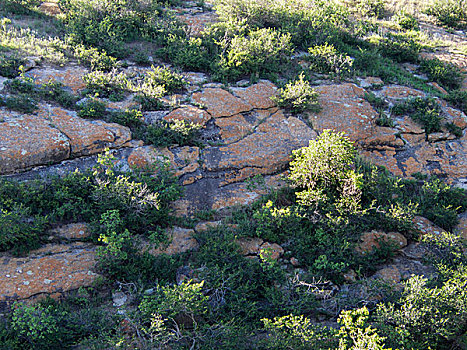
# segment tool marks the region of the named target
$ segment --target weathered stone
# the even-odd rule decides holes
[[[278,260],[284,253],[284,249],[279,245],[275,243],[264,242],[261,246],[260,249],[260,253],[265,254],[270,258],[274,260]]]
[[[220,88],[205,88],[202,92],[194,93],[192,99],[196,102],[206,107],[209,114],[214,118],[227,117],[252,110],[253,108],[251,105],[234,96],[230,93]]]
[[[271,108],[275,106],[275,102],[271,98],[277,96],[277,89],[275,85],[268,81],[260,81],[260,82],[249,87],[245,88],[232,88],[233,93],[244,101],[252,106],[256,109],[267,109]]]
[[[415,216],[413,220],[413,224],[414,223],[417,230],[422,234],[430,234],[437,235],[441,234],[444,230],[439,227],[426,218],[419,216]]]
[[[36,166],[53,162],[58,162],[70,157],[70,142],[67,136],[57,129],[50,125],[50,122],[38,116],[14,116],[2,114],[3,122],[0,122],[0,174],[10,173],[27,169]]]
[[[356,251],[362,254],[369,253],[375,249],[379,249],[381,243],[390,243],[395,245],[395,249],[399,249],[404,248],[407,244],[407,240],[402,234],[395,232],[387,233],[379,231],[372,231],[370,232],[366,232],[362,234],[360,239],[361,243],[356,247]]]
[[[301,265],[298,259],[294,257],[292,257],[291,259],[290,257],[290,262],[292,266],[297,267],[299,267]]]
[[[384,87],[381,91],[381,95],[390,101],[394,102],[398,102],[403,99],[407,99],[413,97],[425,97],[425,93],[419,90],[414,89],[409,87],[397,85],[390,85]]]
[[[260,238],[255,237],[257,238],[240,238],[236,241],[240,247],[241,252],[244,256],[251,255],[256,255],[259,253],[261,245],[263,244],[263,240]]]
[[[49,244],[35,251],[30,252],[29,256],[25,258],[19,258],[11,257],[5,254],[1,256],[2,262],[0,266],[0,301],[6,302],[26,299],[46,294],[62,293],[82,287],[90,286],[98,276],[93,270],[95,265],[95,247],[90,244],[78,243],[74,243],[67,245],[55,245]]]
[[[308,145],[309,141],[316,137],[316,133],[300,120],[294,117],[290,117],[286,118],[280,110],[257,127],[254,133],[237,142],[227,146],[217,147],[211,147],[205,151],[205,162],[203,165],[204,169],[209,171],[230,170],[238,169],[239,176],[232,182],[239,181],[254,174],[273,174],[283,169],[289,163],[292,150]],[[250,171],[246,174],[240,171],[246,168],[256,169],[254,172]]]
[[[62,68],[57,68],[45,67],[35,68],[26,73],[26,76],[34,79],[36,84],[44,84],[50,81],[54,81],[62,83],[66,87],[71,89],[75,94],[82,90],[86,87],[86,85],[82,78],[85,74],[89,73],[89,70],[80,66],[68,65]]]
[[[71,148],[71,155],[73,157],[93,154],[104,151],[107,148],[118,148],[131,139],[131,133],[129,129],[118,124],[113,123],[111,124],[100,121],[90,121],[77,117],[75,112],[68,111],[61,108],[51,108],[43,105],[37,114],[45,119],[49,120],[52,125],[68,137]]]
[[[376,272],[375,276],[373,277],[379,278],[386,282],[396,284],[400,282],[401,280],[401,274],[398,268],[394,265],[390,265],[390,266],[384,268]]]
[[[196,124],[200,125],[205,126],[207,122],[211,119],[210,115],[205,111],[195,107],[190,106],[186,107],[178,108],[173,111],[167,115],[162,118],[167,121],[182,120]]]
[[[173,255],[190,251],[195,250],[200,246],[194,237],[195,231],[191,229],[187,229],[178,227],[174,227],[167,230],[167,232],[170,242],[167,246],[163,246],[156,249],[150,250],[150,253],[157,256],[162,254]]]
[[[466,240],[467,240],[467,215],[465,212],[459,219],[459,223],[456,227],[454,231]]]
[[[241,114],[233,116],[224,118],[220,118],[215,121],[215,123],[220,129],[220,133],[222,140],[226,143],[232,143],[240,140],[249,134],[253,133],[254,126],[246,121],[245,117],[244,118]]]
[[[86,223],[74,223],[55,228],[55,229],[51,230],[51,234],[59,238],[63,238],[71,240],[81,240],[89,237],[91,233],[89,228]]]
[[[206,222],[202,222],[198,223],[195,227],[195,231],[198,232],[202,232],[217,228],[220,224],[221,226],[221,221],[208,221]]]
[[[384,82],[378,77],[368,77],[366,78],[361,80],[360,82],[360,86],[363,88],[367,88],[371,87],[376,86],[376,87],[384,85]]]
[[[378,114],[368,102],[364,98],[365,90],[353,84],[347,83],[338,85],[327,85],[319,86],[315,89],[319,94],[319,100],[322,110],[318,113],[310,113],[309,118],[315,131],[321,132],[326,129],[330,129],[345,132],[348,137],[353,141],[361,141],[370,137],[374,134],[376,124],[375,124]]]
[[[355,283],[357,279],[357,275],[356,272],[352,269],[343,274],[343,276],[344,280],[348,283]]]

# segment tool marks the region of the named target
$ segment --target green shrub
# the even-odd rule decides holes
[[[0,55],[0,76],[2,76],[8,78],[13,78],[17,77],[20,73],[20,66],[24,65],[25,64],[25,60],[20,58],[14,57],[9,57],[4,55]]]
[[[348,56],[339,53],[334,46],[327,43],[323,44],[325,45],[320,45],[309,48],[309,54],[308,58],[310,61],[310,69],[317,72],[322,73],[328,73],[335,74],[338,76],[349,76],[352,72],[352,68],[353,60]]]
[[[292,51],[290,34],[282,34],[276,30],[265,28],[255,30],[250,30],[246,36],[240,35],[235,35],[231,40],[220,42],[222,52],[219,63],[220,75],[230,80],[240,78],[246,76],[258,76],[267,73],[280,71],[282,69],[281,65],[286,63],[290,56]]]
[[[369,323],[369,310],[364,306],[363,308],[349,311],[343,311],[339,316],[338,321],[341,326],[338,333],[339,341],[339,350],[351,350],[364,349],[385,350],[383,342],[385,338],[380,336],[377,332],[377,329],[373,328]]]
[[[31,114],[38,109],[37,102],[28,95],[26,94],[19,94],[15,95],[11,95],[4,98],[0,97],[0,106],[4,106],[8,109],[20,112],[27,114]]]
[[[409,30],[418,30],[419,28],[419,24],[417,19],[412,15],[402,10],[401,10],[393,16],[392,20],[399,25],[402,29]]]
[[[284,88],[281,88],[278,93],[278,97],[274,98],[274,101],[281,107],[289,109],[296,114],[308,110],[319,111],[318,93],[313,89],[308,81],[304,79],[304,75],[302,72],[295,81],[287,83]]]
[[[463,129],[451,122],[445,124],[445,128],[452,134],[458,138],[462,137],[463,135]]]
[[[465,266],[461,265],[457,270],[451,271],[450,277],[439,286],[430,287],[426,278],[419,276],[414,276],[407,281],[402,296],[396,303],[380,304],[377,310],[377,318],[380,328],[387,338],[388,344],[396,348],[409,349],[426,349],[430,348],[443,349],[449,349],[453,347],[456,339],[467,331],[467,298],[465,286],[467,282],[467,272]]]
[[[383,37],[374,37],[370,39],[370,42],[374,43],[383,56],[388,57],[397,62],[410,62],[417,63],[422,46],[418,40],[417,34],[413,35],[409,32],[407,33],[388,33]]]
[[[155,145],[157,147],[164,147],[176,144],[181,146],[186,145],[195,145],[198,134],[201,128],[200,124],[196,124],[182,120],[176,120],[172,122],[161,121],[154,124],[150,125],[141,132],[136,134],[147,143]]]
[[[363,16],[375,17],[379,19],[383,18],[385,14],[385,0],[358,0],[357,4],[356,2],[356,7]]]
[[[407,100],[403,103],[393,106],[391,111],[396,115],[408,114],[415,121],[421,124],[427,134],[441,131],[441,123],[442,119],[441,113],[441,109],[437,101],[433,98],[424,98],[418,97]]]
[[[343,133],[336,133],[326,129],[315,141],[310,141],[309,146],[293,151],[293,159],[290,165],[290,173],[289,178],[298,190],[297,195],[300,204],[307,206],[314,205],[333,204],[338,208],[345,211],[354,211],[358,209],[361,195],[361,176],[351,169],[356,156],[356,151],[351,141],[345,137]]]
[[[110,71],[116,67],[117,59],[113,57],[108,55],[105,51],[100,50],[96,48],[88,48],[83,45],[76,45],[74,55],[78,60],[79,63],[87,66],[91,68],[92,71],[96,70],[106,72]]]
[[[158,87],[162,87],[164,92],[159,96],[161,96],[167,93],[172,93],[183,90],[187,84],[181,75],[173,72],[169,69],[165,67],[161,66],[156,67],[152,66],[150,70],[146,71],[144,77],[141,90],[145,92],[145,94],[154,97],[158,97],[160,93],[156,92]]]
[[[459,90],[453,90],[444,98],[448,101],[454,106],[457,108],[461,109],[464,113],[467,113],[467,91]]]
[[[281,317],[276,317],[272,320],[267,318],[260,320],[264,323],[264,328],[268,333],[267,340],[264,341],[267,349],[288,349],[305,350],[309,349],[320,350],[335,348],[338,346],[337,331],[314,325],[311,320],[303,316],[298,316],[289,315]]]
[[[428,75],[429,78],[443,86],[449,89],[458,89],[462,86],[463,77],[461,73],[457,67],[450,63],[444,62],[438,59],[434,59],[430,60],[422,60],[420,66],[420,70]]]
[[[0,251],[11,251],[16,254],[24,253],[31,249],[38,248],[44,238],[43,235],[48,223],[47,217],[36,215],[31,215],[31,211],[27,207],[20,205],[16,205],[11,210],[2,208],[0,212]]]
[[[435,17],[439,23],[452,28],[462,28],[466,26],[467,22],[467,2],[464,0],[434,0],[427,6],[424,12]]]
[[[4,0],[0,5],[0,10],[9,13],[17,15],[29,15],[34,14],[34,8],[40,5],[40,0]]]
[[[88,98],[84,103],[79,106],[78,116],[81,118],[96,119],[103,119],[105,115],[106,111],[106,104],[101,101],[97,99],[93,98]]]
[[[88,94],[97,95],[100,97],[108,98],[114,101],[119,101],[123,99],[125,91],[128,89],[129,85],[128,79],[125,73],[122,72],[118,73],[114,71],[107,73],[100,71],[94,71],[83,76],[83,80],[86,84],[86,91]]]
[[[139,127],[143,124],[144,121],[142,112],[136,109],[130,109],[132,110],[127,110],[123,112],[121,111],[112,113],[109,118],[109,121],[112,122],[129,127],[133,129]]]
[[[163,110],[167,108],[164,103],[160,101],[157,97],[148,96],[143,94],[139,94],[134,97],[134,101],[135,101],[140,104],[141,110],[142,111],[152,111]]]
[[[446,232],[442,232],[438,234],[428,234],[423,236],[422,239],[423,243],[427,246],[429,252],[428,257],[438,270],[440,270],[449,277],[450,270],[455,270],[459,266],[467,264],[467,258],[464,253],[466,245],[465,239],[457,234]]]

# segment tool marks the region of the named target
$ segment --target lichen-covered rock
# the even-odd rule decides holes
[[[241,140],[226,146],[218,147],[210,147],[204,152],[205,160],[203,168],[208,171],[212,171],[227,170],[235,172],[238,176],[230,176],[232,182],[240,181],[250,176],[257,174],[270,174],[277,173],[285,167],[290,160],[292,150],[308,145],[309,141],[316,137],[316,133],[303,122],[297,118],[284,116],[283,112],[279,111],[266,120],[256,128],[254,132]],[[252,170],[245,173],[248,168]]]
[[[330,129],[345,133],[352,141],[357,142],[367,139],[375,134],[376,121],[378,114],[368,102],[364,98],[365,90],[353,84],[346,83],[338,85],[325,85],[319,86],[315,89],[319,94],[319,101],[321,108],[320,113],[309,113],[309,119],[314,129],[319,133],[326,129]]]
[[[274,107],[276,103],[271,99],[277,95],[277,89],[275,85],[268,81],[261,81],[258,83],[250,86],[246,88],[232,88],[233,94],[252,106],[256,109],[268,109]]]
[[[383,243],[388,244],[388,243],[394,245],[394,249],[399,249],[404,248],[407,244],[407,240],[402,234],[395,232],[387,233],[379,231],[373,231],[369,232],[362,233],[360,240],[360,244],[355,248],[358,253],[365,254],[369,253],[375,249],[379,249]]]
[[[419,216],[415,216],[413,220],[416,229],[423,235],[428,234],[437,235],[441,234],[444,230],[436,225],[434,223],[427,219],[423,217]]]
[[[373,276],[380,279],[381,279],[386,282],[393,284],[396,284],[400,282],[402,277],[400,272],[396,265],[390,265],[376,272],[377,273]]]
[[[184,121],[205,126],[207,122],[211,119],[210,115],[205,111],[193,106],[184,107],[178,108],[173,111],[167,115],[162,118],[167,121],[184,120]]]
[[[240,238],[236,241],[240,248],[241,253],[245,256],[252,255],[256,255],[259,253],[261,246],[262,245],[264,241],[260,238],[257,237],[253,238],[245,237],[247,238]]]
[[[30,168],[39,165],[62,161],[70,157],[71,153],[71,146],[70,141],[64,133],[52,126],[50,122],[38,116],[14,116],[0,112],[3,120],[0,123],[0,174],[12,173]]]
[[[63,84],[67,88],[71,89],[74,93],[78,93],[86,87],[86,85],[82,77],[89,72],[89,70],[80,66],[69,64],[65,65],[67,66],[61,68],[49,67],[38,67],[31,70],[26,73],[26,76],[34,79],[35,83],[39,85],[44,84],[50,81],[55,81]]]
[[[261,245],[260,250],[260,254],[263,254],[269,258],[273,260],[278,260],[284,253],[284,249],[279,245],[275,243],[272,243],[266,242]]]
[[[385,87],[381,90],[380,94],[389,101],[394,102],[400,102],[400,100],[404,100],[409,98],[420,97],[425,97],[425,93],[419,90],[414,89],[409,87],[398,85],[390,85]]]
[[[7,302],[26,299],[43,295],[56,295],[82,287],[91,286],[98,276],[94,271],[95,263],[95,248],[92,244],[78,242],[66,245],[61,245],[49,244],[35,251],[30,252],[29,256],[22,258],[12,257],[5,254],[1,255],[2,264],[0,266],[0,302]]]
[[[53,238],[65,239],[70,240],[82,240],[87,238],[91,235],[91,231],[86,223],[74,223],[66,225],[55,228],[50,232]]]
[[[194,93],[192,97],[193,101],[206,107],[209,114],[214,118],[227,117],[252,110],[253,106],[234,96],[230,93],[220,88],[207,88],[200,92]]]
[[[191,229],[187,229],[179,227],[174,227],[167,230],[168,237],[169,237],[169,245],[159,247],[155,249],[150,250],[150,253],[157,256],[162,254],[173,255],[190,251],[195,250],[200,246],[194,236],[195,231]]]

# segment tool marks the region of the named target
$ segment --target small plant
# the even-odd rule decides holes
[[[420,65],[420,70],[428,75],[429,78],[443,86],[450,89],[458,89],[462,86],[463,77],[461,73],[457,67],[450,63],[444,62],[436,58],[431,60],[423,60]]]
[[[0,76],[2,76],[8,78],[14,78],[18,76],[21,72],[20,71],[20,67],[25,64],[25,60],[15,57],[9,57],[4,55],[0,55]]]
[[[393,16],[392,20],[399,25],[400,28],[407,30],[418,30],[419,28],[419,24],[417,19],[412,15],[402,10],[397,13],[397,14]]]
[[[462,28],[466,27],[467,23],[467,2],[464,0],[434,0],[426,7],[425,12],[427,14],[436,17],[437,21],[442,24],[448,27],[455,28]]]
[[[457,108],[461,109],[464,113],[467,113],[467,91],[459,90],[453,90],[444,98]]]
[[[152,144],[158,147],[163,147],[177,144],[181,146],[186,145],[191,145],[195,144],[198,133],[201,128],[199,124],[190,123],[183,120],[176,120],[172,122],[161,121],[153,125],[149,125],[141,136],[144,141],[150,144]]]
[[[173,93],[182,90],[186,86],[186,82],[181,75],[173,72],[169,69],[161,66],[157,67],[152,66],[150,70],[146,71],[142,85],[142,91],[147,91],[150,96],[160,97],[166,93]],[[152,91],[157,90],[158,87],[162,87],[164,92],[159,96],[160,93],[151,93]]]
[[[78,112],[78,116],[81,118],[96,119],[103,119],[105,115],[106,111],[106,104],[101,101],[95,98],[88,98],[81,106],[80,104],[80,108]]]
[[[278,96],[273,99],[281,107],[290,109],[292,112],[297,113],[303,112],[307,110],[319,111],[318,93],[313,89],[308,81],[304,79],[304,75],[302,72],[295,81],[287,83],[284,88],[280,88]]]
[[[136,128],[142,125],[144,121],[142,112],[136,109],[130,109],[132,110],[127,110],[123,112],[119,111],[120,112],[115,112],[110,115],[109,120],[111,122],[117,123],[131,128]]]
[[[358,0],[356,6],[359,11],[363,16],[374,17],[378,18],[379,19],[383,18],[385,14],[385,0]]]
[[[325,43],[327,44],[314,46],[309,48],[309,54],[308,58],[310,62],[310,69],[317,72],[326,74],[328,73],[335,74],[338,76],[347,76],[351,74],[352,70],[353,60],[348,56],[339,53],[335,47],[331,44]]]
[[[463,132],[462,128],[451,122],[445,124],[445,128],[452,134],[458,138],[462,137],[463,136]]]
[[[96,70],[106,72],[110,71],[116,67],[117,59],[106,54],[106,52],[95,48],[88,48],[83,45],[76,45],[74,55],[78,60],[79,63],[90,67],[92,71]]]
[[[331,204],[335,205],[337,209],[350,212],[355,211],[359,208],[361,193],[361,175],[356,173],[352,168],[356,155],[356,151],[351,141],[345,137],[343,133],[336,133],[330,130],[326,130],[314,141],[310,141],[309,147],[304,147],[293,152],[293,159],[290,165],[290,173],[289,178],[298,190],[296,194],[299,203],[306,206],[315,205],[327,205]]]
[[[127,89],[129,83],[127,77],[123,72],[119,73],[115,71],[107,73],[99,71],[95,71],[85,75],[83,79],[86,84],[86,88],[87,92],[94,95],[96,94],[100,97],[108,98],[114,101],[118,101],[124,99],[124,93]]]
[[[433,98],[424,98],[418,97],[405,101],[404,103],[393,106],[392,111],[395,115],[399,115],[408,114],[415,121],[421,124],[427,134],[441,131],[441,123],[442,119],[441,113],[441,109],[437,101]]]
[[[287,62],[292,51],[290,34],[283,34],[278,31],[268,28],[263,28],[255,30],[250,30],[247,35],[236,35],[230,40],[222,41],[220,44],[222,52],[219,64],[220,73],[229,80],[239,78],[245,76],[260,75],[265,73],[276,72],[280,70],[281,65]]]
[[[376,45],[381,54],[386,57],[389,57],[397,62],[418,62],[418,57],[422,47],[416,35],[409,33],[388,33],[383,37],[374,37],[369,40]]]

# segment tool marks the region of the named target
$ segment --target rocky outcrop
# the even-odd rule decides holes
[[[0,302],[10,302],[48,295],[57,297],[66,292],[85,286],[90,286],[98,276],[93,270],[95,266],[95,247],[87,243],[77,242],[69,244],[50,244],[29,253],[28,257],[20,258],[2,254],[0,258],[2,262],[0,266]]]
[[[0,160],[0,174],[4,174],[27,170],[35,166],[56,163],[71,158],[100,153],[106,148],[119,148],[132,139],[129,129],[120,125],[98,121],[90,121],[77,117],[76,112],[70,111],[64,109],[42,104],[36,115],[21,115],[17,113],[0,110]]]

